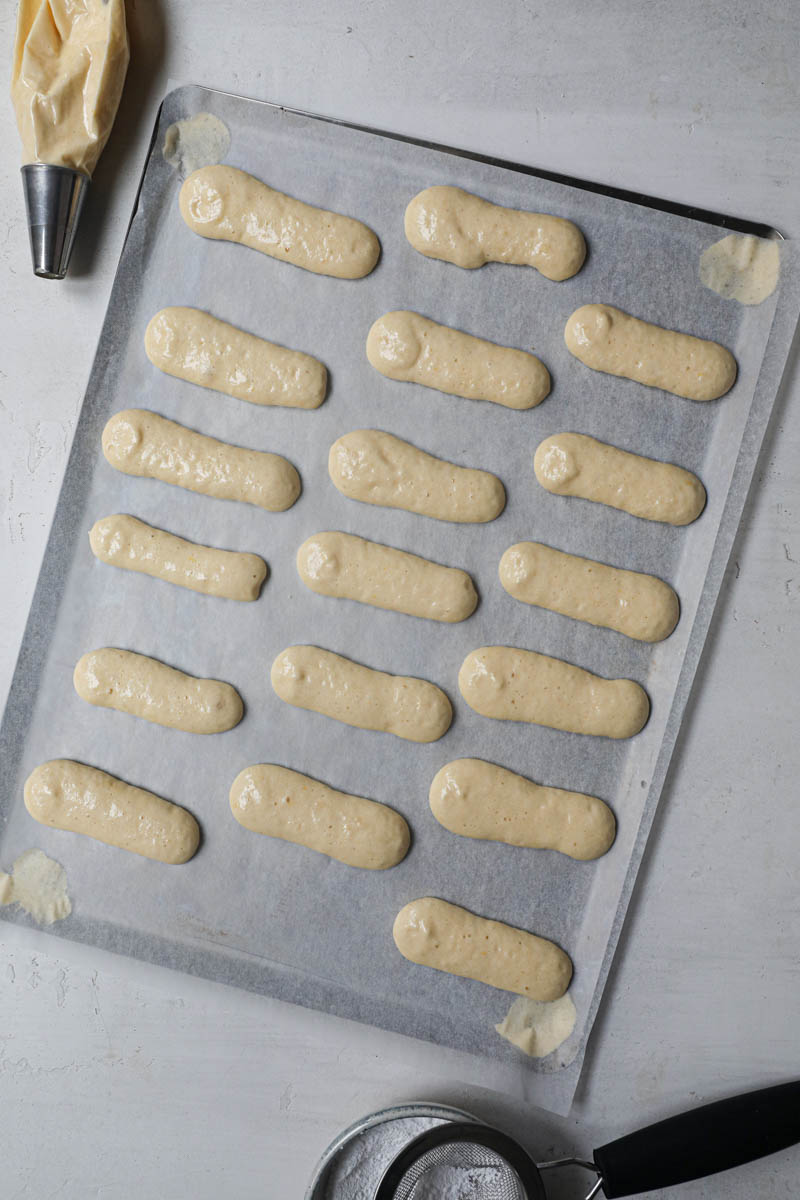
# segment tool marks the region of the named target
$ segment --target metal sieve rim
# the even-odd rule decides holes
[[[492,1153],[507,1169],[516,1181],[516,1190],[528,1200],[546,1200],[546,1192],[536,1163],[515,1138],[481,1121],[455,1124],[445,1123],[417,1135],[404,1147],[386,1169],[375,1193],[375,1200],[395,1200],[399,1196],[411,1196],[420,1177],[415,1174],[411,1192],[406,1181],[419,1162],[444,1147],[453,1147],[460,1144],[473,1147],[478,1146]]]
[[[304,1196],[304,1200],[323,1200],[322,1186],[326,1184],[327,1171],[341,1150],[359,1136],[378,1125],[404,1119],[426,1117],[446,1123],[466,1123],[484,1125],[483,1121],[466,1111],[447,1105],[419,1102],[410,1102],[380,1109],[359,1119],[337,1135],[323,1153],[317,1162]]]

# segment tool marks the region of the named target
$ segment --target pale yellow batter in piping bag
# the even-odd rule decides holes
[[[66,275],[91,176],[112,129],[123,88],[129,59],[124,0],[19,0],[11,80],[11,94],[22,144],[22,178],[34,274],[43,279],[63,279]]]
[[[91,176],[110,133],[117,112],[129,60],[124,0],[19,0],[11,91],[23,148],[23,162],[67,167]]]

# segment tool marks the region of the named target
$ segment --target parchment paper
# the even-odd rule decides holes
[[[195,87],[173,90],[164,103],[98,349],[2,729],[0,865],[35,844],[66,866],[75,911],[57,933],[491,1058],[484,1081],[565,1113],[569,1103],[797,318],[798,276],[793,248],[782,243],[782,284],[762,306],[746,309],[701,287],[698,257],[723,231],[717,226],[433,149]],[[318,277],[243,248],[200,239],[185,227],[176,205],[180,179],[160,154],[167,125],[201,110],[216,113],[232,132],[228,161],[307,201],[360,217],[380,235],[383,257],[371,277],[354,282]],[[493,1032],[514,997],[405,962],[391,942],[392,920],[403,903],[430,893],[554,939],[572,955],[578,1023],[565,1047],[543,1062],[527,1060]],[[612,850],[597,863],[454,837],[435,822],[426,802],[430,780],[443,763],[467,754],[494,761],[541,782],[597,794],[614,806],[620,830]],[[650,694],[653,715],[641,735],[622,743],[485,719],[470,710],[457,693],[457,669],[470,649],[495,642],[541,650],[605,675],[635,677]],[[406,861],[389,872],[359,872],[295,846],[250,834],[233,821],[226,796],[240,768],[261,761],[289,765],[341,789],[387,802],[407,816],[415,840]],[[330,370],[329,398],[314,412],[259,408],[161,375],[144,356],[143,329],[159,307],[195,305],[250,331],[318,356]],[[226,441],[285,454],[301,472],[304,494],[292,510],[279,515],[118,474],[102,458],[99,435],[108,416],[127,406],[143,406]],[[61,755],[88,762],[189,807],[203,824],[204,844],[188,866],[168,867],[32,823],[22,804],[22,782],[36,763]],[[558,213],[580,224],[591,251],[577,277],[555,285],[529,269],[494,265],[472,272],[423,258],[404,239],[402,213],[416,191],[439,181],[460,185],[507,205]],[[386,380],[368,365],[363,346],[371,321],[387,310],[406,307],[494,341],[535,351],[552,371],[553,392],[538,409],[520,413]],[[501,589],[496,569],[503,550],[524,538],[667,578],[679,592],[683,613],[675,634],[655,648],[516,602]],[[361,426],[388,430],[443,458],[497,472],[506,485],[509,505],[498,520],[486,526],[458,526],[347,501],[330,483],[325,463],[334,438]],[[281,703],[269,687],[269,664],[285,646],[313,642],[376,668],[433,680],[449,693],[457,715],[446,738],[427,747],[351,728]],[[470,571],[482,598],[473,618],[451,627],[317,596],[301,585],[293,561],[301,540],[323,529],[343,529]],[[567,315],[588,301],[606,301],[650,320],[724,342],[738,357],[739,380],[724,400],[699,405],[588,370],[565,350],[562,333]],[[693,469],[706,483],[709,506],[694,526],[676,530],[542,490],[535,481],[531,456],[543,436],[572,429]],[[215,738],[187,735],[83,704],[72,689],[72,668],[82,652],[105,645],[133,648],[192,673],[233,682],[246,702],[240,727]],[[97,517],[123,511],[198,542],[263,554],[272,572],[260,600],[250,605],[204,597],[95,561],[86,534]]]

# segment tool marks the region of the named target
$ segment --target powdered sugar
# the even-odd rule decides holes
[[[411,1200],[481,1200],[496,1193],[505,1173],[501,1167],[488,1165],[484,1166],[460,1167],[451,1165],[439,1165],[431,1168],[419,1179],[411,1194]]]
[[[427,1130],[445,1123],[445,1118],[421,1116],[390,1120],[371,1126],[345,1144],[328,1167],[321,1196],[326,1200],[372,1200],[376,1188],[387,1168],[407,1144]]]

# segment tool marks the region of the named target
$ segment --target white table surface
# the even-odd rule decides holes
[[[340,1127],[373,1108],[407,1097],[453,1101],[504,1124],[541,1157],[590,1147],[688,1105],[800,1075],[800,930],[797,685],[800,668],[800,385],[795,364],[779,399],[705,655],[571,1116],[563,1120],[484,1095],[448,1052],[409,1053],[405,1040],[59,941],[35,930],[0,924],[0,1189],[6,1197],[204,1200],[300,1197],[315,1158]],[[71,277],[61,284],[35,280],[31,273],[10,105],[1,104],[0,261],[4,313],[0,381],[0,693],[9,682],[156,108],[169,78],[219,87],[763,221],[800,236],[800,81],[797,70],[800,11],[793,3],[694,0],[540,3],[536,0],[393,0],[128,0],[133,64],[114,135],[97,172]],[[796,1196],[800,1149],[684,1189],[686,1197]],[[0,0],[0,94],[6,95],[15,4]],[[583,1181],[572,1177],[550,1194],[581,1196]]]

